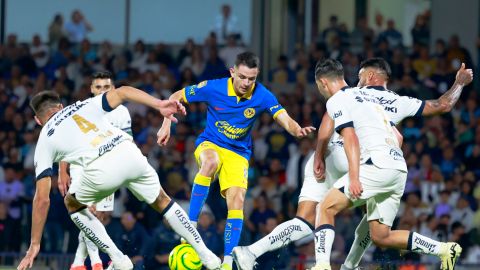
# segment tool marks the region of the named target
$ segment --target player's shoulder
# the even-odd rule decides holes
[[[229,78],[230,77],[226,77],[224,78],[223,78],[207,80],[202,81],[195,85],[196,87],[196,88],[200,89],[206,87],[216,89],[222,88],[223,89],[227,86]]]
[[[112,112],[116,112],[120,114],[120,113],[123,114],[128,114],[129,116],[129,112],[127,107],[121,104],[115,108]]]
[[[260,82],[256,82],[255,84],[254,95],[258,96],[259,97],[268,97],[275,96],[273,92]]]

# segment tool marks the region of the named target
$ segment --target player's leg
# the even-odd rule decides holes
[[[101,250],[109,255],[115,267],[119,269],[131,269],[132,264],[128,257],[123,254],[116,246],[108,235],[104,227],[101,223],[88,209],[85,205],[81,203],[71,194],[67,193],[64,200],[71,219],[79,229],[85,233],[85,236],[98,246]],[[70,189],[71,191],[74,185]]]
[[[314,232],[315,240],[316,266],[312,269],[330,269],[330,255],[335,235],[334,226],[334,218],[338,213],[352,205],[352,204],[348,197],[343,192],[333,187],[328,193],[324,201],[320,205],[320,224]]]
[[[78,244],[75,255],[74,260],[71,266],[70,270],[85,270],[84,262],[87,256],[88,255],[83,231],[80,231],[79,235],[78,236]]]
[[[202,239],[199,233],[190,221],[189,222],[188,216],[184,210],[176,203],[161,189],[158,196],[153,203],[150,204],[154,209],[162,214],[162,215],[168,222],[174,231],[186,240],[196,251],[200,257],[204,266],[210,269],[216,269],[220,267],[220,259],[207,248]]]
[[[190,198],[189,215],[190,221],[196,226],[201,210],[208,196],[210,184],[214,177],[217,171],[221,165],[219,156],[216,150],[216,145],[209,142],[204,142],[199,145],[195,151],[195,156],[199,165],[199,172],[195,175],[192,191],[191,200]]]
[[[92,270],[103,270],[103,263],[101,259],[99,254],[99,250],[97,246],[87,238],[85,238],[85,242],[88,254],[91,262]],[[114,195],[112,194],[103,199],[95,205],[95,209],[90,209],[94,212],[96,217],[101,221],[103,220],[106,211],[113,211],[114,207]]]
[[[344,263],[342,265],[340,270],[354,270],[358,269],[361,259],[365,253],[366,250],[370,247],[372,242],[371,240],[369,226],[366,215],[364,215],[362,219],[358,225],[355,231],[355,237],[349,252],[346,258]]]

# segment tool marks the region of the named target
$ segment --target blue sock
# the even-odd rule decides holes
[[[228,263],[231,267],[232,264],[231,255],[233,248],[237,246],[239,242],[242,230],[243,222],[243,210],[230,210],[229,209],[225,227],[224,240],[224,263]]]
[[[197,173],[195,177],[190,201],[189,212],[189,219],[196,224],[197,222],[202,208],[208,195],[211,179],[211,177],[204,176]]]

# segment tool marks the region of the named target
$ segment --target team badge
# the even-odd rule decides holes
[[[247,108],[246,110],[245,108],[244,115],[247,118],[252,118],[255,114],[255,109],[251,108]]]
[[[201,88],[207,85],[207,81],[205,80],[201,82],[197,85],[197,88]]]

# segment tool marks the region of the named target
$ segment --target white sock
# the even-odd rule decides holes
[[[86,208],[82,210],[69,215],[70,217],[75,224],[79,229],[85,233],[85,236],[98,246],[101,250],[109,255],[112,261],[117,260],[123,260],[123,254],[115,245],[112,240],[108,235],[105,228],[99,220]]]
[[[196,229],[197,227],[197,221],[191,221],[191,223]]]
[[[349,268],[353,269],[359,266],[361,259],[368,248],[372,244],[370,235],[369,226],[366,215],[364,215],[362,219],[358,225],[355,232],[355,239],[345,260],[344,265]]]
[[[232,266],[233,262],[233,260],[232,256],[228,255],[227,255],[225,256],[224,257],[222,265],[223,264],[229,264],[227,265]]]
[[[74,260],[72,264],[72,266],[83,266],[84,264],[84,262],[88,254],[87,255],[87,250],[82,231],[80,231],[78,238],[78,246],[76,251]]]
[[[437,241],[427,237],[419,234],[415,232],[410,232],[407,249],[417,253],[424,254],[436,255],[438,256],[440,252],[440,249],[442,242]]]
[[[191,223],[185,211],[175,202],[171,201],[169,205],[164,209],[162,213],[164,217],[169,223],[173,230],[187,241],[196,250],[200,257],[206,257],[214,255],[205,245],[200,235],[196,229]]]
[[[97,246],[89,239],[87,238],[83,235],[84,237],[87,251],[90,258],[91,264],[92,266],[98,263],[102,263],[102,261],[100,258],[99,254],[99,250]]]
[[[257,258],[267,252],[271,251],[276,250],[287,245],[292,242],[303,238],[309,235],[313,232],[311,225],[304,220],[297,217],[287,221],[280,224],[276,227],[267,235],[256,242],[247,247],[255,256]]]
[[[322,263],[326,263],[330,264],[330,257],[334,239],[335,235],[334,227],[329,224],[324,224],[317,228],[314,233],[315,239],[315,256],[317,264]]]

